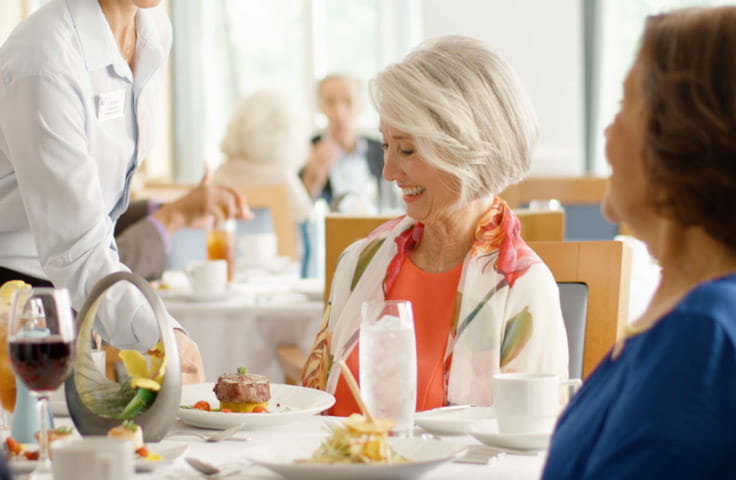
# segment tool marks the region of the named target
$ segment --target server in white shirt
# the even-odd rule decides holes
[[[171,26],[158,0],[52,0],[16,27],[0,50],[0,228],[0,281],[20,278],[36,285],[51,284],[69,289],[74,307],[79,310],[91,289],[104,275],[127,269],[119,260],[112,230],[119,215],[127,208],[131,177],[152,146],[164,69],[171,47]],[[95,326],[101,336],[120,348],[148,348],[158,340],[158,330],[151,311],[142,296],[129,286],[120,284],[107,293]],[[187,348],[197,349],[180,330],[176,333],[185,358]],[[195,359],[200,365],[185,365],[184,378],[194,369],[201,369],[201,359]]]

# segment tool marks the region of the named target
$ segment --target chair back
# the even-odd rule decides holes
[[[607,177],[585,176],[575,177],[528,177],[520,182],[507,188],[499,195],[513,208],[524,207],[534,200],[556,199],[562,204],[566,211],[565,226],[565,240],[596,240],[613,239],[619,232],[619,227],[605,219],[600,210],[600,205],[605,195],[607,182]]]
[[[297,230],[291,216],[289,206],[288,187],[284,184],[271,184],[269,185],[255,185],[239,186],[238,188],[246,197],[247,202],[251,209],[260,209],[264,208],[270,211],[273,230],[276,235],[278,244],[277,249],[278,255],[288,257],[293,260],[297,260]]]
[[[576,294],[579,298],[575,300],[564,286],[561,290],[561,297],[568,336],[570,355],[571,376],[575,374],[576,365],[582,359],[582,377],[586,378],[614,344],[621,337],[628,320],[629,293],[631,269],[631,247],[623,242],[617,241],[580,241],[576,242],[529,242],[530,245],[550,269],[558,284],[584,284],[587,288],[587,310],[585,316],[579,315],[582,301],[580,291]],[[580,336],[581,329],[584,333],[582,344]]]

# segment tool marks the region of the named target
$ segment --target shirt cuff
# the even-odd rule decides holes
[[[172,243],[171,238],[167,230],[161,222],[153,216],[150,215],[146,217],[146,221],[148,221],[152,223],[158,232],[160,236],[166,253],[170,252]]]

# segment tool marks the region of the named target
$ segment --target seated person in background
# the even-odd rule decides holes
[[[358,134],[358,116],[362,109],[362,101],[361,87],[358,79],[349,75],[333,74],[320,81],[317,88],[319,110],[328,118],[327,131],[313,138],[313,145],[306,164],[300,174],[302,180],[311,197],[322,197],[335,208],[343,196],[350,194],[357,195],[366,206],[375,212],[383,207],[390,207],[399,203],[390,185],[382,181],[383,153],[380,142]]]
[[[133,201],[117,221],[115,228],[115,240],[121,262],[134,272],[149,280],[160,278],[166,266],[166,258],[171,242],[171,237],[179,228],[203,228],[211,224],[213,219],[218,220],[224,218],[252,218],[252,214],[248,208],[243,194],[231,187],[213,185],[210,179],[211,175],[208,169],[200,184],[175,201],[159,205],[149,200]]]
[[[306,138],[308,131],[307,115],[304,108],[285,93],[277,90],[259,90],[246,97],[239,103],[231,117],[220,147],[226,159],[216,170],[213,177],[213,183],[236,186],[283,184],[288,187],[290,212],[295,227],[306,220],[309,215],[311,207],[311,200],[298,176],[298,171],[307,153],[309,146]]]
[[[674,10],[648,18],[637,56],[625,80],[620,110],[606,130],[606,154],[612,170],[602,210],[610,221],[627,224],[635,236],[644,241],[661,266],[661,281],[647,309],[629,328],[627,338],[619,342],[586,381],[558,421],[543,474],[543,479],[736,479],[736,227],[736,51],[736,6]]]
[[[341,377],[337,361],[343,358],[358,378],[358,334],[362,300],[401,299],[413,302],[418,364],[417,411],[452,404],[492,405],[492,376],[501,371],[545,372],[568,376],[568,349],[556,282],[549,270],[520,237],[519,220],[496,194],[526,175],[538,130],[533,107],[511,67],[482,43],[471,38],[450,36],[424,43],[402,61],[380,72],[371,84],[372,97],[379,115],[385,155],[384,179],[396,182],[403,192],[407,215],[388,222],[346,249],[341,256],[334,277],[325,318],[303,370],[302,384],[334,393],[337,400],[332,413],[340,416],[360,411]]]

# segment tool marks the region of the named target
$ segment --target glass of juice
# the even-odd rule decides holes
[[[11,413],[14,411],[16,396],[16,388],[15,377],[13,373],[9,358],[7,338],[8,318],[8,313],[4,312],[0,314],[0,404],[2,408],[2,413],[1,418],[2,424],[0,427],[7,428],[8,424],[6,412]]]
[[[222,259],[227,260],[228,282],[232,282],[234,275],[236,256],[236,223],[234,219],[229,219],[219,223],[207,231],[206,237],[207,259],[212,260],[217,260]]]

